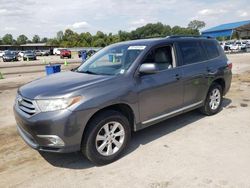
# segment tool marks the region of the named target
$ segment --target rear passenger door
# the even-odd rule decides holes
[[[179,53],[181,57],[182,61],[183,85],[184,83],[184,106],[195,106],[201,104],[203,101],[207,91],[207,68],[206,64],[207,54],[206,54],[204,49],[201,44],[200,40],[190,40],[186,41],[179,41],[178,44]]]

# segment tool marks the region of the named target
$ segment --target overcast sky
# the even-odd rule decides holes
[[[21,34],[31,37],[35,34],[45,37],[51,37],[55,36],[57,31],[69,28],[77,32],[89,32],[94,33],[99,30],[107,32],[117,33],[118,30],[124,30],[129,31],[150,22],[161,22],[172,26],[177,25],[186,27],[189,22],[194,19],[202,20],[206,22],[207,28],[222,23],[246,20],[250,20],[250,5],[249,0],[198,0],[110,0],[25,0],[0,0],[0,37],[7,33],[12,33],[15,37]]]

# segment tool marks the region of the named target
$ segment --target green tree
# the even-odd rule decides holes
[[[34,35],[32,39],[32,42],[35,43],[39,43],[40,41],[40,37],[38,35]]]
[[[20,34],[17,38],[17,41],[16,41],[18,45],[22,44],[26,44],[28,40],[28,37],[23,34],[21,36]]]
[[[41,39],[42,44],[43,43],[47,43],[48,39],[49,38],[45,37]]]
[[[103,32],[99,31],[97,31],[96,36],[96,37],[101,38],[105,38],[105,34]]]
[[[120,41],[124,41],[131,40],[131,34],[129,32],[123,31],[120,30],[118,33],[119,39]]]
[[[49,45],[55,46],[59,46],[60,45],[59,41],[55,38],[53,39],[48,39],[46,43]]]
[[[13,36],[11,34],[7,34],[5,35],[4,35],[2,39],[2,43],[6,45],[10,45],[13,44]]]
[[[61,41],[63,38],[63,31],[59,31],[58,30],[56,39],[59,41]]]
[[[206,25],[207,24],[203,21],[195,20],[191,21],[190,21],[188,25],[188,28],[196,30],[199,30],[205,27]]]
[[[93,42],[93,46],[96,47],[105,47],[106,45],[104,39],[100,38],[99,38]]]

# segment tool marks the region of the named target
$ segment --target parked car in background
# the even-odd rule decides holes
[[[36,50],[35,52],[36,56],[41,56],[42,55],[42,51],[40,50]]]
[[[50,52],[46,50],[42,50],[44,51],[41,51],[41,56],[49,56],[49,54]]]
[[[6,50],[8,51],[4,51],[4,53],[2,57],[4,62],[17,61],[18,61],[18,57],[16,53],[13,51]]]
[[[230,50],[235,51],[239,51],[247,49],[246,48],[246,42],[238,41],[237,41],[231,45]]]
[[[4,54],[4,51],[0,51],[0,58],[2,58]]]
[[[26,143],[33,148],[42,151],[59,153],[81,151],[86,158],[95,163],[101,165],[113,162],[119,158],[128,146],[132,131],[137,131],[183,113],[199,108],[202,113],[209,116],[218,113],[222,107],[223,96],[227,93],[230,87],[232,75],[232,66],[217,41],[211,38],[183,37],[174,36],[169,38],[127,41],[105,47],[75,70],[60,73],[33,81],[23,86],[18,89],[14,109],[15,118],[17,123],[17,130]]]
[[[36,60],[37,59],[36,56],[35,52],[30,50],[26,51],[25,51],[23,55],[23,61],[30,60]]]
[[[224,50],[227,51],[231,50],[231,48],[234,43],[235,42],[226,42],[224,46]]]
[[[90,49],[92,50],[88,50],[87,55],[89,57],[95,54],[96,52],[96,50]]]
[[[60,58],[62,59],[66,57],[69,58],[71,58],[71,51],[67,49],[61,49],[60,52]]]
[[[18,53],[18,57],[21,57],[22,58],[24,54],[24,51],[19,51]]]
[[[60,55],[60,50],[63,48],[54,48],[53,50],[53,54],[56,55]]]

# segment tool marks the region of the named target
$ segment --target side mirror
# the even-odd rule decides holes
[[[155,63],[145,63],[141,65],[139,69],[139,73],[142,74],[154,74],[158,72],[158,71],[157,67]]]

